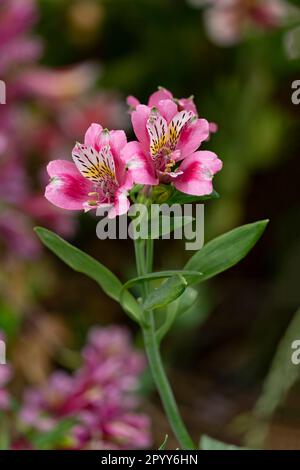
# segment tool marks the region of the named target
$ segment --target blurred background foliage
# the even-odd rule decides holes
[[[215,179],[215,187],[222,197],[206,203],[205,236],[207,240],[240,224],[270,217],[271,222],[262,240],[240,265],[201,286],[197,304],[179,319],[163,348],[176,394],[188,425],[196,437],[202,432],[239,443],[249,423],[247,416],[258,396],[278,343],[300,303],[298,274],[300,259],[299,186],[300,175],[299,154],[299,107],[291,103],[291,83],[300,77],[300,55],[290,58],[285,45],[285,37],[297,22],[267,32],[255,30],[230,47],[219,47],[208,37],[204,22],[203,10],[184,0],[38,0],[37,5],[38,15],[29,33],[43,43],[43,51],[25,74],[26,92],[13,97],[18,118],[22,117],[17,136],[26,153],[25,175],[31,179],[30,191],[40,195],[44,192],[46,162],[52,158],[69,158],[74,140],[81,140],[90,122],[97,121],[113,128],[124,126],[131,137],[130,118],[124,103],[127,95],[134,94],[144,103],[159,84],[170,89],[177,97],[194,95],[200,115],[218,124],[218,131],[205,146],[216,152],[224,162],[224,169]],[[8,337],[9,354],[17,372],[14,389],[17,396],[25,384],[42,383],[54,366],[73,368],[73,354],[83,343],[89,326],[122,323],[135,331],[116,303],[105,297],[91,281],[71,271],[49,253],[39,249],[26,255],[8,243],[8,231],[2,234],[0,282],[0,325]],[[107,265],[123,280],[134,273],[133,249],[130,241],[98,241],[95,235],[96,217],[76,214],[65,237]],[[296,392],[274,419],[267,446],[278,448],[288,445],[299,447],[300,403]],[[156,244],[156,269],[181,267],[190,254],[181,242],[164,240]],[[146,399],[145,409],[152,415],[155,438],[159,442],[167,427],[157,398],[151,394],[151,381],[146,375],[143,382]],[[38,243],[32,230],[34,223],[54,227],[44,207],[42,213],[37,210],[28,211],[29,229],[28,236]],[[83,68],[67,77],[63,76],[66,67],[79,67]],[[20,69],[16,68],[9,75],[22,81]],[[4,201],[2,218],[13,203]],[[14,211],[24,212],[23,204],[13,204]],[[24,245],[24,235],[21,228],[19,244]],[[38,75],[41,68],[47,75]],[[48,84],[54,82],[51,93]],[[136,344],[142,343],[136,334]]]

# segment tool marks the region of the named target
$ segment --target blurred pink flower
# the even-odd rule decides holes
[[[97,65],[90,63],[84,63],[64,69],[52,69],[40,66],[33,67],[22,75],[22,89],[35,97],[50,100],[69,100],[84,94],[92,88],[99,74]]]
[[[24,428],[42,432],[52,430],[62,419],[74,418],[76,421],[60,447],[76,449],[129,449],[146,448],[151,445],[150,424],[148,417],[135,411],[138,402],[136,392],[140,375],[145,365],[145,359],[141,354],[133,350],[128,333],[125,329],[111,326],[106,328],[94,328],[90,333],[88,343],[83,350],[83,363],[80,369],[73,375],[69,375],[63,372],[55,372],[44,387],[27,391],[20,415],[20,420]]]
[[[201,143],[209,137],[209,124],[207,120],[198,118],[194,112],[185,108],[185,106],[191,107],[191,103],[185,103],[178,104],[175,100],[168,98],[170,92],[163,89],[150,96],[149,102],[153,107],[138,104],[132,114],[132,123],[135,134],[138,140],[127,144],[122,152],[122,157],[126,161],[135,183],[151,185],[162,183],[172,183],[178,190],[191,195],[204,195],[209,194],[213,191],[212,182],[213,175],[222,168],[222,163],[213,152],[205,151],[197,151]]]
[[[5,411],[9,409],[11,400],[9,392],[6,389],[7,383],[10,381],[11,377],[11,370],[9,366],[7,365],[0,365],[0,411]]]
[[[287,3],[283,0],[207,0],[208,7],[205,12],[205,21],[208,33],[214,42],[222,46],[228,46],[233,45],[240,41],[250,27],[256,27],[265,30],[269,30],[278,27],[282,24],[287,12]]]
[[[42,46],[40,39],[32,37],[32,28],[38,19],[38,5],[36,0],[1,0],[0,5],[0,51],[0,77],[7,82],[7,105],[1,106],[0,123],[0,195],[2,203],[0,215],[0,241],[8,250],[4,251],[5,255],[15,259],[36,257],[41,251],[40,244],[32,231],[35,223],[40,223],[57,231],[64,236],[72,235],[76,224],[73,216],[62,211],[52,205],[42,197],[36,196],[32,189],[39,181],[42,188],[44,184],[44,176],[37,164],[31,159],[36,156],[48,160],[67,145],[71,132],[67,125],[81,125],[92,106],[96,115],[96,104],[100,106],[99,116],[106,113],[114,126],[118,113],[117,107],[120,102],[103,94],[102,101],[88,94],[93,89],[98,73],[98,67],[88,63],[81,64],[64,70],[53,70],[37,65],[36,61],[41,56]],[[72,98],[78,96],[76,104],[80,109],[74,112]],[[35,101],[35,107],[27,106],[29,98]],[[81,122],[77,117],[80,113]]]
[[[4,51],[0,55],[0,73],[2,76],[10,71],[9,69],[13,68],[17,65],[30,63],[40,55],[42,49],[40,41],[27,36],[28,32],[36,21],[37,15],[36,3],[35,0],[2,0],[0,7],[0,50]]]
[[[127,212],[129,208],[128,191],[133,185],[131,173],[126,170],[126,166],[121,157],[121,153],[127,142],[125,132],[120,130],[110,132],[98,124],[92,124],[86,132],[84,144],[76,144],[72,153],[74,163],[63,160],[55,160],[49,163],[47,170],[51,179],[46,189],[45,195],[48,200],[59,207],[70,210],[88,210],[106,206],[109,210],[108,216],[112,218]]]
[[[6,246],[8,250],[7,254],[4,250],[4,255],[8,257],[13,256],[14,259],[20,258],[31,259],[35,258],[41,253],[41,247],[33,235],[33,224],[27,216],[20,211],[9,207],[1,210],[0,225],[0,244]]]

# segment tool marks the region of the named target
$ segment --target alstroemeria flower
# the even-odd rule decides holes
[[[200,145],[209,136],[209,123],[204,119],[199,119],[192,110],[181,110],[173,99],[162,99],[157,101],[157,94],[155,98],[156,106],[152,108],[144,105],[137,105],[136,110],[132,112],[132,123],[138,141],[128,143],[122,151],[122,156],[126,162],[135,182],[141,184],[154,185],[161,183],[172,183],[179,191],[194,195],[202,195],[209,194],[213,191],[212,182],[213,175],[222,168],[222,163],[213,152],[205,151],[197,151]],[[156,93],[166,93],[163,89]]]
[[[62,160],[57,160],[50,162],[47,168],[51,180],[46,189],[45,196],[50,202],[59,207],[71,210],[88,210],[102,206],[109,208],[108,217],[112,218],[127,212],[130,204],[126,194],[133,184],[131,173],[126,170],[126,165],[121,158],[121,152],[127,143],[126,135],[123,130],[109,131],[104,129],[98,124],[92,124],[86,132],[84,144],[76,143],[72,153],[73,162]]]

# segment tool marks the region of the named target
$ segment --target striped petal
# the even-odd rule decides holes
[[[73,150],[72,155],[75,164],[78,169],[83,176],[91,181],[95,183],[100,183],[104,180],[116,180],[115,171],[115,166],[113,157],[111,153],[109,145],[103,146],[98,153],[93,147],[88,147],[84,145],[77,143]]]
[[[169,146],[171,150],[175,150],[176,147],[180,136],[180,134],[184,126],[195,116],[193,112],[184,110],[175,115],[171,122],[170,121],[168,132],[168,136]]]
[[[168,137],[167,133],[168,129],[167,121],[163,117],[159,115],[151,114],[147,122],[147,129],[149,134],[150,140],[150,150],[151,156],[155,158],[166,145]]]

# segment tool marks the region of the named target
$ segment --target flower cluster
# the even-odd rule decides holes
[[[219,45],[228,46],[235,44],[242,38],[249,28],[254,27],[264,30],[269,30],[280,26],[287,12],[287,3],[283,0],[189,0],[193,5],[208,6],[205,12],[205,21],[208,33],[212,40]]]
[[[73,162],[62,160],[51,161],[47,168],[51,179],[45,194],[48,200],[59,207],[71,210],[90,209],[104,206],[109,208],[108,216],[113,217],[126,213],[130,205],[128,194],[134,184],[150,185],[171,184],[178,190],[187,194],[199,196],[210,194],[213,190],[212,183],[213,176],[222,168],[222,163],[212,151],[199,151],[198,149],[202,142],[208,139],[210,133],[216,130],[216,124],[209,124],[207,120],[199,118],[193,99],[175,99],[167,89],[160,89],[151,95],[147,105],[140,104],[137,99],[131,96],[127,99],[132,111],[131,118],[133,127],[137,140],[129,143],[123,130],[108,131],[99,124],[92,124],[86,132],[83,144],[77,143],[72,152]]]
[[[138,379],[145,365],[143,356],[132,348],[129,335],[126,330],[113,326],[105,328],[95,328],[91,330],[87,344],[82,351],[83,365],[72,375],[62,372],[55,372],[43,388],[35,388],[27,391],[19,417],[24,432],[33,432],[44,433],[52,430],[64,420],[69,419],[74,419],[74,423],[62,441],[55,445],[60,448],[77,449],[129,449],[146,448],[151,445],[150,423],[148,417],[135,411],[138,404],[136,392],[138,385]]]

